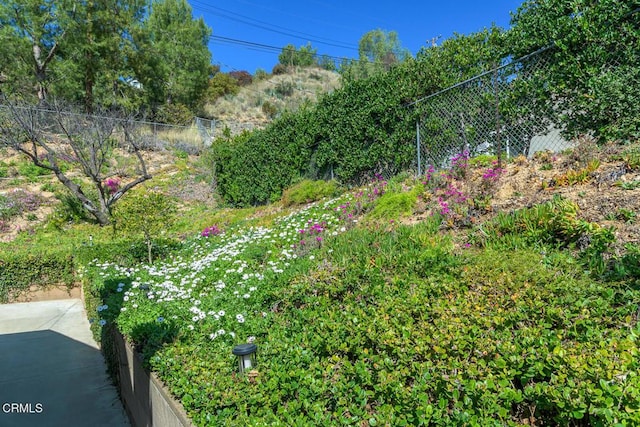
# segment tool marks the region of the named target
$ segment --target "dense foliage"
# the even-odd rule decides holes
[[[175,202],[166,196],[158,192],[148,190],[143,192],[138,191],[131,195],[122,203],[118,205],[114,213],[115,225],[119,231],[130,237],[135,236],[142,236],[147,246],[148,262],[151,263],[153,259],[152,248],[153,250],[153,241],[159,237],[162,232],[166,232],[167,228],[170,228],[175,220],[175,215],[176,209]]]
[[[509,35],[509,50],[517,57],[551,45],[549,66],[539,71],[541,81],[545,83],[537,95],[538,100],[550,107],[553,117],[560,117],[560,121],[569,135],[593,134],[602,140],[634,138],[640,135],[640,97],[640,34],[638,1],[632,0],[581,0],[577,1],[561,0],[545,0],[541,1],[526,1],[513,17],[513,27]]]
[[[87,271],[97,298],[91,315],[96,328],[114,323],[135,342],[147,362],[181,401],[196,425],[337,425],[521,425],[526,423],[608,425],[632,425],[640,421],[637,309],[640,299],[637,276],[618,282],[594,278],[563,248],[573,242],[572,227],[579,227],[566,204],[514,216],[512,222],[501,219],[483,235],[482,250],[471,244],[456,248],[450,239],[439,232],[443,217],[435,216],[415,226],[354,227],[355,221],[387,199],[383,182],[376,185],[331,201],[317,203],[274,220],[270,225],[221,229],[190,241],[171,259],[152,265],[124,266],[98,260]],[[259,347],[257,370],[246,376],[238,376],[231,346],[250,340]]]
[[[305,67],[309,67],[317,64],[316,55],[317,57],[317,49],[312,47],[311,43],[307,43],[309,44],[301,46],[298,50],[293,44],[289,44],[284,47],[278,57],[279,64],[292,67],[296,66]]]
[[[52,250],[34,252],[29,250],[23,251],[5,252],[0,253],[0,303],[6,303],[10,300],[26,294],[33,288],[44,289],[59,285],[63,285],[72,288],[75,284],[75,268],[72,255]]]
[[[296,114],[290,113],[285,114],[265,130],[243,134],[230,140],[224,139],[218,140],[213,147],[212,159],[215,167],[217,188],[224,196],[227,201],[236,205],[255,205],[280,198],[282,190],[289,185],[297,178],[305,174],[309,167],[309,160],[312,154],[312,148],[315,144],[318,122],[314,123],[314,117],[311,110],[303,109]]]
[[[153,107],[164,104],[182,104],[196,111],[208,86],[211,56],[207,46],[211,32],[202,18],[193,19],[191,8],[186,0],[165,0],[152,3],[148,18],[143,21],[133,33],[136,46],[136,55],[133,61],[135,75],[142,85],[146,105]]]
[[[247,205],[267,202],[279,198],[283,189],[300,177],[313,179],[334,177],[344,183],[361,182],[379,172],[389,176],[412,167],[415,157],[415,127],[417,111],[407,104],[426,93],[431,93],[455,83],[455,79],[471,77],[488,64],[495,63],[501,36],[497,28],[469,36],[458,35],[439,48],[430,48],[414,59],[409,58],[393,67],[387,73],[376,73],[368,78],[356,79],[321,99],[318,104],[278,118],[264,130],[239,136],[229,141],[225,139],[218,142],[213,148],[217,161],[218,189],[225,200],[233,205]]]
[[[191,15],[191,8],[185,0],[162,0],[151,2],[140,0],[122,0],[107,2],[80,2],[64,0],[28,1],[9,0],[0,6],[0,72],[7,79],[3,84],[3,91],[11,96],[36,99],[43,104],[53,97],[83,104],[86,111],[91,111],[97,106],[120,106],[134,111],[154,109],[165,103],[180,103],[194,109],[201,100],[207,85],[211,55],[207,46],[210,31],[202,19],[194,20]]]

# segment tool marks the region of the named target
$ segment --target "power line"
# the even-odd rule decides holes
[[[242,15],[236,13],[228,10],[204,4],[196,0],[191,0],[193,8],[213,15],[218,16],[237,22],[257,28],[272,32],[297,38],[325,45],[358,51],[358,48],[351,44],[323,37],[310,34],[271,24]]]
[[[302,53],[295,48],[279,47],[255,42],[227,37],[213,35],[209,37],[211,41],[229,44],[234,44],[267,52],[277,52],[288,51],[293,53]],[[333,55],[322,54],[307,52],[302,52],[304,54],[311,55],[317,58],[325,58],[340,62],[343,61],[353,60],[352,58],[332,56]]]

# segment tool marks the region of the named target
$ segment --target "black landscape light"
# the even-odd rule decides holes
[[[247,371],[252,369],[256,364],[256,357],[257,345],[249,343],[247,344],[241,344],[234,347],[232,351],[234,355],[238,356],[239,366],[239,371],[241,374]]]

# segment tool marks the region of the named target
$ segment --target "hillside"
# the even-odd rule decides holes
[[[207,116],[215,118],[218,123],[216,127],[216,136],[220,135],[225,126],[229,128],[233,136],[245,129],[262,128],[281,112],[286,110],[295,111],[306,102],[315,102],[321,94],[331,92],[342,85],[340,74],[319,68],[295,68],[288,70],[287,74],[269,75],[265,80],[256,80],[248,86],[241,87],[239,93],[235,95],[228,95],[218,99],[215,103],[204,106]]]
[[[470,200],[486,197],[480,210],[478,203],[463,216],[452,214],[451,225],[487,221],[500,212],[507,212],[544,203],[559,195],[577,204],[580,210],[580,217],[587,221],[614,227],[619,246],[640,241],[640,198],[637,194],[640,189],[640,148],[611,145],[600,148],[586,140],[574,150],[561,154],[545,152],[528,159],[520,157],[507,163],[498,179],[487,190],[487,180],[482,178],[486,170],[495,167],[483,157],[470,160],[475,167],[466,179],[455,182],[456,189],[467,194]],[[55,207],[61,203],[54,196],[54,189],[59,192],[61,188],[52,175],[42,176],[23,159],[5,150],[0,159],[0,196],[19,191],[34,195],[39,202],[33,211],[26,210],[20,215],[4,218],[0,232],[0,241],[11,241],[21,231],[33,232],[39,224],[45,223]],[[196,155],[183,160],[173,151],[146,152],[145,156],[155,177],[150,185],[164,190],[184,203],[205,202],[212,206],[217,196],[206,182],[197,178],[203,166]],[[402,223],[418,223],[434,212],[433,202],[437,195],[431,199],[420,198],[417,204],[402,216]]]
[[[0,245],[0,253],[15,278],[26,267],[18,262],[51,247],[61,253],[43,268],[65,266],[84,280],[87,310],[95,335],[106,349],[111,345],[109,331],[118,327],[181,404],[196,425],[413,425],[432,421],[444,425],[637,425],[640,407],[637,358],[639,275],[640,145],[598,147],[585,139],[571,151],[515,158],[500,167],[493,156],[480,156],[418,178],[405,174],[352,189],[304,181],[286,191],[281,201],[261,208],[226,209],[203,203],[207,187],[197,187],[198,159],[164,153],[149,187],[176,196],[181,222],[161,233],[156,262],[147,265],[136,236],[114,236],[110,230],[76,222],[58,225],[58,230],[41,228],[35,219],[13,241]],[[247,341],[258,345],[258,363],[248,375],[240,375],[230,349]],[[31,177],[32,185],[4,186],[4,195],[22,190],[35,195],[53,185],[48,177]],[[39,208],[15,218],[15,222],[44,217]],[[52,199],[42,205],[54,209],[61,204]],[[10,170],[25,169],[15,160]]]

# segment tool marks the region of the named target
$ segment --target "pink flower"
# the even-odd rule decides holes
[[[109,194],[113,194],[119,190],[120,186],[120,182],[121,181],[116,178],[107,178],[109,179],[105,180],[104,185],[109,193]]]

